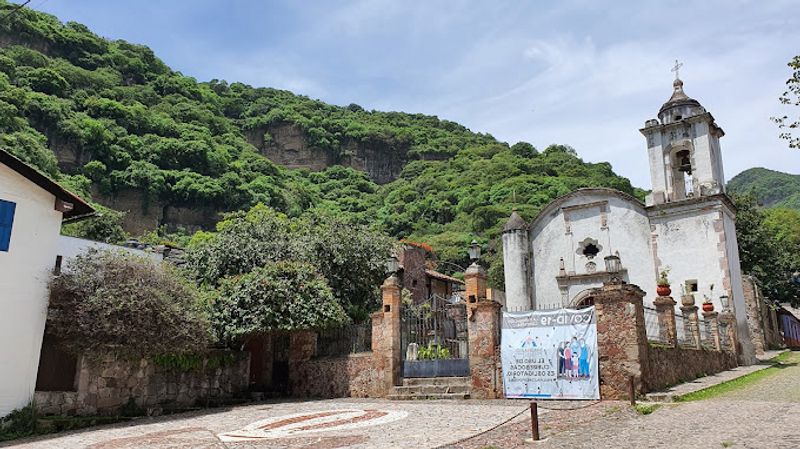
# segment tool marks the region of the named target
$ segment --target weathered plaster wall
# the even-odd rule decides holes
[[[634,199],[622,193],[607,189],[587,189],[574,192],[563,199],[552,204],[534,221],[531,233],[533,293],[537,308],[554,307],[568,304],[585,291],[599,287],[607,280],[603,258],[618,251],[623,266],[627,271],[624,275],[626,281],[636,284],[646,291],[651,301],[655,296],[655,271],[650,243],[650,227],[644,207]],[[592,260],[579,253],[579,243],[587,238],[597,239],[601,251]],[[557,281],[561,257],[564,261],[566,274],[571,275],[565,296]],[[595,275],[591,276],[587,265],[590,261],[595,264]],[[571,209],[579,205],[587,205],[587,207]]]
[[[48,283],[54,266],[62,214],[54,209],[55,197],[4,165],[0,163],[0,199],[16,203],[16,207],[8,252],[0,251],[0,343],[0,417],[17,408],[25,406],[33,396],[46,316],[48,296]]]
[[[163,367],[147,359],[131,361],[118,358],[111,354],[94,361],[81,356],[76,379],[77,390],[72,392],[35,392],[36,405],[40,413],[59,415],[104,415],[115,414],[132,399],[142,409],[164,407],[190,407],[207,400],[218,401],[234,398],[246,392],[248,387],[249,353],[232,353],[236,359],[232,362],[216,367],[208,367],[208,358],[197,368],[186,370]]]
[[[731,351],[720,351],[704,349],[668,348],[657,346],[649,346],[647,362],[649,371],[646,386],[648,391],[658,391],[673,385],[734,368],[737,366],[737,358],[735,353]]]
[[[728,270],[730,286],[731,301],[736,319],[739,346],[738,350],[741,364],[750,364],[757,363],[754,345],[750,334],[747,316],[747,307],[745,302],[742,277],[734,215],[726,213],[723,209],[721,215],[723,219],[724,244],[727,267],[720,267]]]
[[[374,364],[372,351],[340,357],[329,357],[313,359],[296,363],[291,367],[290,389],[292,396],[307,397],[331,398],[344,397],[382,397],[382,384],[385,374]]]

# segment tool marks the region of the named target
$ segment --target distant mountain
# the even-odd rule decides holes
[[[766,207],[785,207],[800,210],[800,175],[781,172],[758,167],[746,170],[731,179],[727,185],[729,193],[743,194],[748,193],[753,193],[760,204]]]

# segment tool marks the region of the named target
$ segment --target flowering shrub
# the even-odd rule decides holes
[[[50,286],[50,304],[47,322],[48,332],[61,339],[66,347],[76,353],[97,354],[110,350],[125,356],[140,357],[162,354],[187,353],[205,349],[210,338],[208,321],[199,304],[195,288],[185,282],[171,266],[128,254],[108,252],[90,252],[71,261],[61,275],[53,279]]]

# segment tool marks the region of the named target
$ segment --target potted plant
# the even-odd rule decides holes
[[[670,270],[669,266],[660,271],[659,276],[657,280],[657,292],[656,290],[658,296],[669,296],[671,293],[670,284],[668,276]]]

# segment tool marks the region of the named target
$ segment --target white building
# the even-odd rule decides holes
[[[657,119],[647,120],[641,132],[646,138],[653,189],[645,204],[623,192],[602,188],[581,189],[551,201],[529,225],[514,212],[503,230],[503,243],[507,308],[517,310],[579,305],[591,289],[601,286],[608,279],[603,258],[618,252],[623,266],[622,276],[625,281],[638,285],[647,293],[645,303],[651,303],[656,297],[656,281],[660,271],[669,268],[673,294],[678,299],[683,285],[699,305],[709,296],[718,311],[724,309],[720,296],[727,295],[736,318],[744,362],[752,360],[754,353],[749,336],[736,233],[734,225],[735,208],[723,189],[725,184],[719,140],[724,134],[711,115],[697,101],[685,95],[682,80],[675,79],[672,96],[660,109]]]
[[[56,262],[57,246],[62,222],[93,214],[92,207],[42,174],[5,151],[0,150],[0,418],[14,409],[26,406],[33,396],[47,309],[49,280]]]

